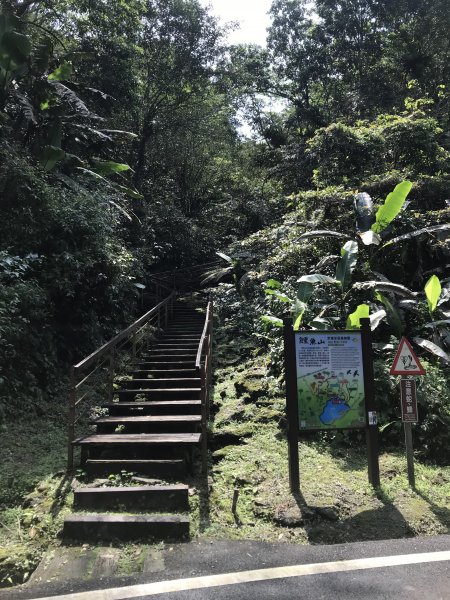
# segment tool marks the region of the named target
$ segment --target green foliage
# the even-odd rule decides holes
[[[412,183],[408,181],[404,181],[397,185],[393,192],[388,195],[383,205],[377,210],[375,223],[372,226],[372,230],[376,233],[382,232],[395,218],[400,212],[408,195],[412,188]]]
[[[71,62],[64,62],[51,73],[47,76],[49,81],[59,81],[70,80],[72,76],[73,71],[73,67]]]
[[[358,257],[358,244],[354,241],[348,241],[341,249],[341,258],[338,263],[336,269],[336,278],[339,282],[344,292],[347,289],[351,283],[352,275],[356,265]]]
[[[362,304],[357,307],[355,311],[349,315],[347,321],[346,325],[346,329],[350,330],[355,329],[360,329],[361,325],[360,323],[360,319],[365,318],[369,318],[370,312],[370,307],[366,304]]]
[[[442,291],[441,283],[439,279],[436,275],[432,275],[425,285],[425,292],[429,311],[431,315],[436,309],[438,301],[441,295]]]
[[[307,143],[307,155],[314,166],[313,177],[313,182],[322,187],[339,184],[350,184],[358,183],[364,177],[374,172],[382,157],[383,139],[379,133],[368,128],[360,127],[351,127],[338,123],[333,123],[329,127],[318,129],[312,138]]]

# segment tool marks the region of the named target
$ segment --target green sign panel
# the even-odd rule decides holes
[[[320,430],[362,428],[366,425],[362,340],[360,331],[315,332],[304,331],[295,333],[297,389],[299,412],[299,430]]]

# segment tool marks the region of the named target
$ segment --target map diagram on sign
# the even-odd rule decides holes
[[[336,332],[319,333],[303,332],[296,335],[297,384],[298,397],[300,429],[327,429],[364,427],[365,421],[363,367],[360,334],[352,332]]]

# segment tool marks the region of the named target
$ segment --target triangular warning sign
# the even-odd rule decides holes
[[[425,371],[418,358],[415,354],[408,340],[404,336],[401,341],[395,357],[394,362],[390,370],[390,375],[425,375]]]

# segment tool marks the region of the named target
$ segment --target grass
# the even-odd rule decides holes
[[[287,447],[282,409],[283,399],[276,381],[260,375],[261,386],[255,385],[255,373],[264,373],[267,357],[250,358],[238,371],[234,367],[217,370],[214,398],[218,411],[213,419],[212,428],[217,440],[223,438],[225,445],[213,451],[211,470],[212,484],[207,525],[203,527],[200,536],[305,543],[335,543],[449,533],[450,526],[450,467],[422,463],[416,460],[416,487],[413,491],[408,484],[406,458],[399,439],[399,449],[383,451],[380,457],[381,487],[375,490],[368,484],[366,450],[364,444],[338,445],[332,441],[326,442],[318,434],[300,442],[300,455],[301,494],[295,497],[289,491]],[[231,513],[232,500],[235,489],[239,494],[236,514]],[[251,373],[252,387],[245,386]]]
[[[406,461],[401,439],[397,449],[384,449],[380,457],[381,487],[374,490],[368,483],[365,445],[356,443],[343,445],[316,435],[302,440],[300,447],[301,494],[293,496],[289,490],[287,448],[285,433],[284,401],[279,381],[267,376],[269,357],[261,355],[216,370],[213,397],[213,407],[209,496],[204,481],[194,477],[188,482],[195,491],[190,495],[191,513],[191,537],[211,539],[247,539],[305,544],[335,543],[441,534],[450,532],[450,467],[416,461],[416,487],[413,491],[408,484]],[[65,515],[70,513],[73,495],[64,474],[66,447],[65,423],[63,415],[42,416],[38,421],[20,421],[3,426],[2,441],[3,460],[0,469],[0,586],[22,583],[34,569],[47,549],[57,550],[61,543],[59,536]],[[117,574],[125,575],[138,572],[144,562],[148,544],[114,544],[120,551]],[[129,480],[129,474],[112,476],[107,484],[118,484]],[[234,494],[237,498],[236,511],[231,511]],[[151,546],[161,552],[161,545]]]

